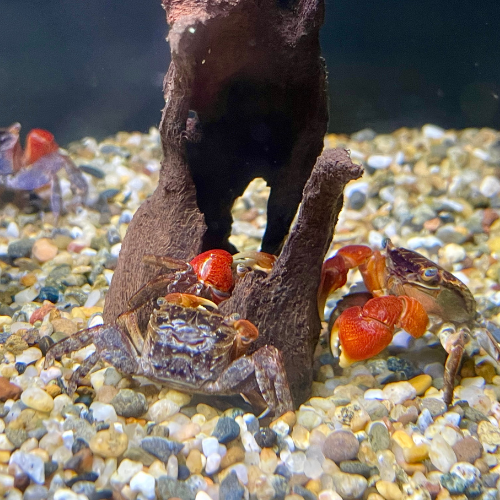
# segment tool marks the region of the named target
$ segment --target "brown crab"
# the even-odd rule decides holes
[[[381,352],[391,342],[395,327],[403,328],[417,339],[427,331],[429,322],[428,313],[437,316],[446,323],[441,327],[438,335],[448,355],[445,370],[443,399],[449,405],[452,400],[455,377],[458,371],[467,339],[472,329],[483,347],[496,360],[500,351],[499,345],[489,331],[478,322],[475,299],[467,286],[452,274],[419,253],[400,247],[396,247],[386,239],[385,254],[362,245],[352,245],[341,248],[334,257],[326,261],[323,267],[322,282],[318,296],[319,308],[323,309],[328,295],[346,283],[348,270],[358,266],[368,291],[374,296],[363,305],[347,308],[336,318],[331,331],[331,342],[334,347],[339,340],[343,351],[340,357],[341,366],[347,366],[353,362],[369,358]]]
[[[248,347],[258,336],[258,329],[250,322],[241,318],[236,314],[225,316],[219,314],[215,303],[202,297],[185,293],[170,293],[156,300],[156,306],[151,315],[144,336],[139,325],[140,309],[150,302],[151,291],[147,285],[138,292],[140,299],[132,297],[130,303],[140,302],[139,306],[119,316],[115,323],[97,326],[79,332],[57,343],[48,350],[45,362],[47,367],[57,358],[93,343],[96,349],[73,374],[68,385],[68,392],[74,392],[79,380],[87,374],[100,359],[107,361],[124,373],[144,376],[171,387],[193,393],[225,395],[242,394],[256,406],[261,406],[269,412],[278,415],[294,408],[280,352],[273,346],[264,346],[249,356],[245,355]],[[190,267],[186,268],[190,288],[196,285]],[[186,283],[181,279],[184,275],[179,271],[178,279],[179,289],[185,289]],[[156,282],[152,290],[157,290]]]

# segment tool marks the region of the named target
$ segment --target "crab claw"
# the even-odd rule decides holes
[[[9,127],[0,129],[0,175],[8,175],[13,173],[21,167],[22,163],[21,156],[22,156],[22,152],[19,140],[19,133],[22,126],[18,123],[14,123]]]
[[[233,264],[239,265],[240,264],[246,267],[250,267],[257,266],[267,272],[271,271],[275,262],[277,258],[276,256],[265,252],[253,251],[244,251],[233,255]]]
[[[362,307],[357,306],[345,310],[334,323],[331,334],[332,345],[338,336],[342,349],[340,360],[340,366],[345,367],[357,361],[368,359],[378,354],[389,345],[392,339],[395,327],[403,328],[416,339],[425,333],[428,322],[428,317],[422,305],[415,299],[408,297],[384,296],[371,299]]]
[[[28,134],[26,140],[26,144],[24,156],[24,164],[29,166],[33,164],[42,157],[48,154],[59,151],[59,147],[54,138],[53,134],[43,129],[33,129]]]
[[[338,250],[335,256],[325,261],[322,268],[321,281],[318,293],[318,309],[320,317],[323,317],[326,301],[329,295],[346,283],[348,271],[364,263],[373,255],[373,251],[369,247],[362,245],[348,245]]]
[[[233,261],[232,255],[229,252],[219,249],[204,252],[198,255],[189,262],[201,282],[211,287],[215,300],[219,302],[227,298],[233,285],[232,265]]]
[[[200,306],[204,307],[208,307],[211,309],[218,309],[218,306],[213,302],[205,298],[190,294],[182,293],[169,293],[164,298],[167,302],[185,307],[196,308]]]
[[[257,328],[254,324],[247,320],[243,319],[239,319],[234,322],[233,327],[237,330],[238,334],[233,347],[234,351],[234,359],[238,358],[245,354],[250,344],[257,340],[259,333]]]

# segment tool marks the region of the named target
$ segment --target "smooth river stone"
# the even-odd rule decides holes
[[[128,436],[123,432],[118,432],[112,426],[109,429],[97,432],[90,441],[89,446],[93,453],[106,458],[115,458],[120,456],[126,451],[128,444]]]
[[[37,387],[29,387],[22,393],[21,398],[22,402],[27,406],[38,411],[43,412],[51,412],[54,406],[54,401],[52,397],[43,390]]]

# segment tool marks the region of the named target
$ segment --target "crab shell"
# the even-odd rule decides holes
[[[386,269],[386,287],[389,293],[395,295],[404,295],[415,298],[421,303],[428,314],[434,314],[441,317],[445,321],[456,323],[470,323],[476,317],[476,301],[467,286],[452,274],[419,253],[403,248],[394,246],[389,242],[387,246]]]

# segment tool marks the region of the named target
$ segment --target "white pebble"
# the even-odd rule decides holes
[[[318,496],[318,500],[342,500],[342,498],[338,493],[333,490],[324,490],[320,492]]]
[[[140,472],[143,468],[143,464],[139,462],[128,459],[123,459],[118,468],[111,476],[110,481],[111,485],[115,487],[120,488],[125,484],[129,482],[133,476]]]
[[[245,451],[250,452],[260,452],[260,448],[256,441],[254,437],[250,432],[246,431],[241,434],[241,441],[245,449]]]
[[[174,402],[168,399],[161,399],[150,406],[148,413],[149,418],[156,423],[161,423],[169,417],[179,412],[180,406]]]
[[[27,365],[37,361],[42,358],[42,353],[39,348],[34,347],[30,347],[21,353],[16,356],[16,362],[20,362],[25,364]]]
[[[141,470],[134,475],[130,481],[130,487],[133,492],[138,492],[148,499],[154,500],[155,496],[155,479],[151,474],[146,473]]]
[[[323,471],[320,462],[314,458],[308,458],[304,464],[303,473],[310,479],[318,479],[322,475]]]
[[[385,399],[385,396],[382,390],[383,389],[369,389],[364,392],[363,398],[367,400],[381,400]]]
[[[394,159],[390,156],[382,155],[370,155],[372,156],[368,157],[367,162],[368,166],[374,169],[384,169],[388,168],[391,164],[393,160]]]
[[[93,307],[98,303],[101,298],[101,291],[99,290],[93,290],[88,296],[84,306],[88,308]]]
[[[53,499],[56,500],[80,500],[80,495],[79,495],[68,488],[62,488],[57,490],[54,494]]]
[[[296,474],[300,474],[304,472],[304,467],[307,459],[305,453],[301,451],[299,451],[290,454],[285,461],[286,465],[291,472]]]
[[[8,225],[5,232],[7,236],[14,238],[19,238],[20,233],[19,228],[19,227],[16,222],[11,221]]]
[[[202,446],[203,454],[207,457],[214,453],[217,453],[219,448],[219,444],[217,438],[213,437],[207,437],[209,438],[204,438],[202,441]]]
[[[90,410],[92,410],[94,419],[97,421],[105,421],[111,423],[117,422],[118,419],[115,408],[112,405],[104,403],[94,401],[90,406]]]
[[[483,178],[479,189],[482,195],[489,198],[496,196],[500,193],[500,180],[496,176],[488,175]]]
[[[427,408],[424,408],[419,416],[417,420],[417,427],[418,425],[420,431],[423,432],[433,423],[433,418],[430,412]]]
[[[221,456],[217,453],[213,453],[207,457],[206,462],[205,468],[205,472],[207,475],[211,475],[218,471],[220,464],[221,460]]]
[[[62,375],[61,369],[58,367],[54,366],[52,367],[51,367],[46,370],[42,370],[40,373],[40,378],[45,385],[46,385],[52,380],[56,379]]]
[[[440,239],[434,236],[424,236],[422,237],[417,237],[409,238],[405,246],[409,249],[414,251],[420,248],[431,249],[437,247],[442,247],[443,243]]]
[[[14,299],[15,303],[19,304],[23,304],[31,302],[38,296],[39,292],[39,286],[36,284],[14,295]],[[31,329],[31,324],[30,327]]]
[[[422,127],[422,132],[423,136],[429,139],[433,139],[437,140],[443,138],[445,134],[445,130],[442,128],[438,126],[431,124],[427,124]]]
[[[15,322],[11,324],[10,330],[11,334],[13,334],[17,333],[17,331],[24,329],[31,329],[32,327],[33,326],[29,323],[25,322]]]
[[[44,462],[40,456],[23,452],[18,450],[13,453],[10,458],[9,463],[11,465],[15,464],[33,481],[38,484],[43,484],[45,480]]]
[[[117,243],[110,248],[110,254],[114,257],[118,257],[121,250],[122,243]]]
[[[431,441],[429,452],[429,457],[433,465],[439,470],[444,473],[448,473],[457,460],[455,453],[452,448],[441,435],[437,434]]]
[[[195,500],[212,500],[212,498],[205,492],[201,490],[202,491],[198,491],[196,495]]]
[[[405,401],[416,397],[416,390],[409,382],[404,381],[398,382],[387,384],[382,391],[386,399],[388,399],[395,404],[401,404]]]

